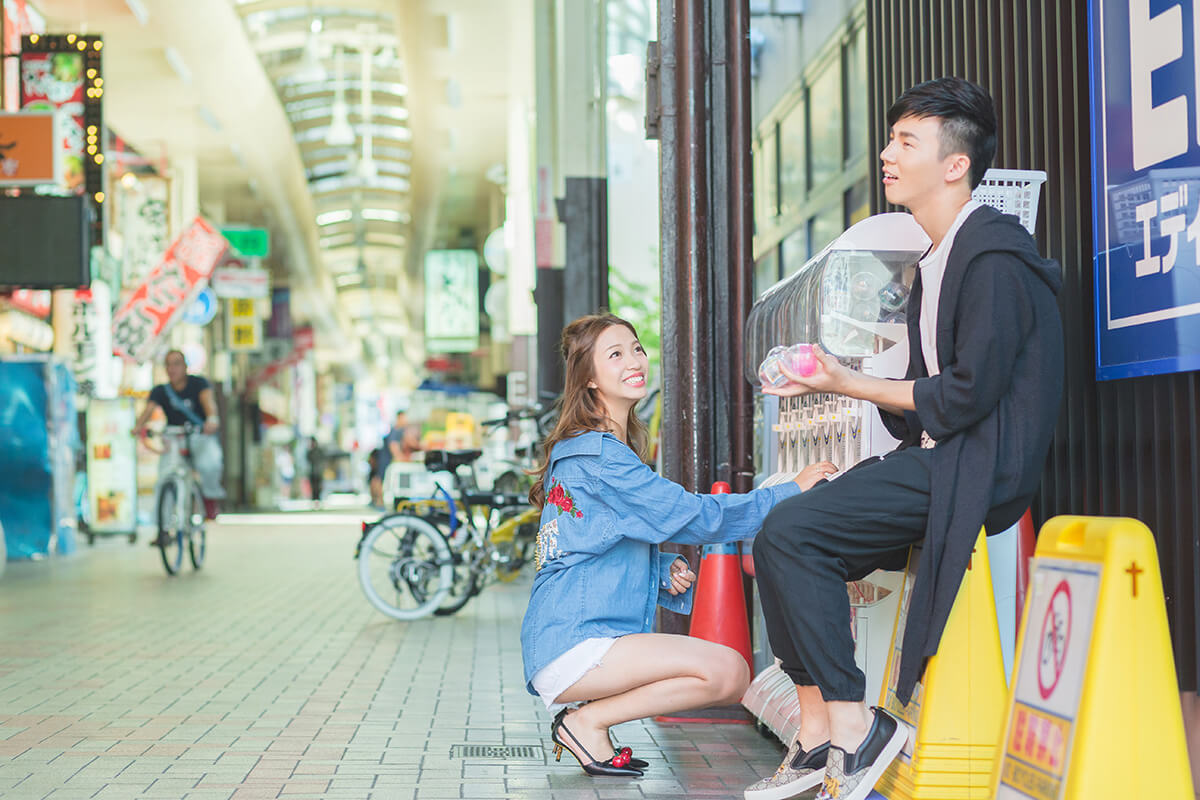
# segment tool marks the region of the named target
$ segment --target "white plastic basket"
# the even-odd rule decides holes
[[[1018,216],[1023,226],[1033,235],[1036,224],[1041,187],[1047,179],[1047,173],[1039,170],[1023,170],[989,169],[980,184],[973,192],[973,198],[1004,213]]]
[[[423,462],[402,462],[392,461],[386,469],[383,480],[383,494],[385,503],[390,509],[397,498],[410,499],[428,499],[434,496],[439,482],[448,490],[453,484],[453,477],[447,472],[434,473],[427,471]]]

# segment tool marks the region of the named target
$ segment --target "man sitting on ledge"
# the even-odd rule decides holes
[[[863,800],[902,748],[908,731],[885,711],[864,705],[865,677],[855,664],[846,584],[880,568],[901,568],[910,545],[923,542],[903,639],[897,697],[907,704],[929,656],[935,654],[981,526],[998,533],[1017,521],[1037,490],[1059,411],[1064,371],[1063,339],[1056,295],[1062,285],[1059,264],[1044,259],[1019,221],[971,199],[996,151],[996,120],[991,98],[983,88],[959,78],[941,78],[909,88],[888,111],[889,141],[881,154],[884,189],[888,202],[907,207],[933,244],[920,261],[908,304],[909,367],[904,380],[885,380],[850,370],[817,348],[817,373],[767,392],[787,396],[816,392],[836,393],[874,403],[901,446],[884,456],[870,458],[833,480],[775,506],[753,546],[761,598],[771,647],[797,688],[801,727],[777,773],[746,789],[746,800],[783,800],[823,783],[818,800]]]

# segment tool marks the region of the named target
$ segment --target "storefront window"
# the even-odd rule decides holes
[[[844,231],[842,203],[837,203],[819,211],[809,222],[809,237],[812,252],[816,254]]]
[[[760,295],[778,281],[780,277],[779,270],[779,247],[773,247],[755,263],[754,282],[754,291],[756,296]]]
[[[870,200],[867,180],[864,179],[853,185],[845,194],[845,216],[849,225],[853,225],[870,215]]]
[[[843,149],[841,62],[835,59],[814,79],[809,92],[811,186],[817,187],[827,180],[841,173],[844,160]]]
[[[775,128],[763,139],[762,150],[763,174],[762,179],[764,210],[764,221],[773,220],[779,213],[778,160],[778,138]]]
[[[808,231],[806,226],[802,225],[786,237],[782,243],[782,260],[784,277],[790,276],[799,270],[807,261],[809,257],[808,242]]]
[[[785,214],[800,209],[804,201],[806,190],[806,122],[805,118],[806,104],[801,100],[787,115],[781,122],[779,127],[780,147],[780,189],[781,213]]]
[[[868,120],[868,100],[865,27],[860,27],[846,46],[844,58],[846,73],[845,80],[847,111],[846,159],[852,160],[865,154],[869,143]]]

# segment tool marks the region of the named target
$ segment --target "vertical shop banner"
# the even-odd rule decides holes
[[[1089,0],[1093,151],[1093,200],[1097,375],[1098,380],[1200,369],[1200,179],[1200,59],[1197,55],[1200,3],[1163,4],[1144,0]]]
[[[267,327],[267,337],[272,338],[291,340],[294,333],[291,313],[290,288],[283,287],[271,289],[271,315]]]
[[[141,176],[138,180],[130,182],[129,186],[122,185],[120,193],[120,226],[124,248],[122,284],[130,287],[139,285],[159,262],[169,243],[168,180],[154,176]]]
[[[21,39],[24,35],[45,33],[45,20],[24,0],[0,0],[3,16],[3,39],[0,43],[1,55],[17,57],[21,51]],[[0,107],[11,109],[20,108],[20,77],[16,59],[5,63],[4,85],[0,87]]]
[[[79,52],[36,52],[21,54],[22,110],[54,112],[58,122],[58,171],[61,176],[61,186],[73,194],[85,192],[84,158],[86,137],[84,115],[85,83],[83,54]]]
[[[227,244],[223,236],[202,218],[197,218],[192,225],[171,244],[161,261],[134,292],[122,308],[115,314],[113,324],[113,351],[120,355],[139,364],[153,357],[163,336],[174,325],[193,298],[206,284],[207,280],[225,253]]]
[[[136,438],[129,435],[136,421],[136,410],[133,398],[118,398],[107,400],[93,399],[87,406],[87,484],[91,531],[107,533],[131,533],[136,530],[137,488]]]
[[[74,291],[70,328],[71,352],[71,364],[80,394],[88,397],[107,398],[115,397],[117,388],[112,352],[112,308],[111,293],[107,284],[101,281],[93,281],[91,288]]]
[[[262,324],[256,310],[256,301],[250,298],[234,298],[229,300],[226,317],[227,323],[227,333],[226,340],[228,348],[235,352],[249,352],[259,350],[262,346]]]
[[[474,250],[435,250],[427,253],[425,260],[425,328],[426,350],[430,352],[471,352],[479,345],[479,258]]]

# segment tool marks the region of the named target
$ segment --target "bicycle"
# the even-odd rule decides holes
[[[480,427],[485,430],[503,428],[518,431],[515,442],[510,443],[510,454],[485,464],[496,475],[491,483],[491,490],[508,494],[526,493],[532,488],[533,479],[529,472],[537,468],[536,457],[539,443],[545,439],[552,420],[557,413],[557,407],[537,404],[509,410],[503,417],[480,422]]]
[[[163,448],[157,451],[162,457],[171,459],[170,468],[161,472],[155,488],[157,535],[154,544],[159,548],[162,561],[168,575],[176,575],[182,566],[185,545],[194,569],[200,569],[205,561],[206,549],[205,509],[200,484],[195,474],[189,441],[191,434],[200,432],[200,428],[190,425],[166,426],[159,435],[163,442]]]
[[[437,482],[432,499],[398,501],[396,511],[371,524],[365,523],[355,551],[359,581],[368,600],[381,612],[395,619],[410,620],[432,615],[454,614],[493,580],[513,580],[532,555],[540,512],[519,495],[476,491],[469,469],[482,453],[473,451],[431,451],[426,454],[426,469],[431,472],[450,472],[455,494]]]

